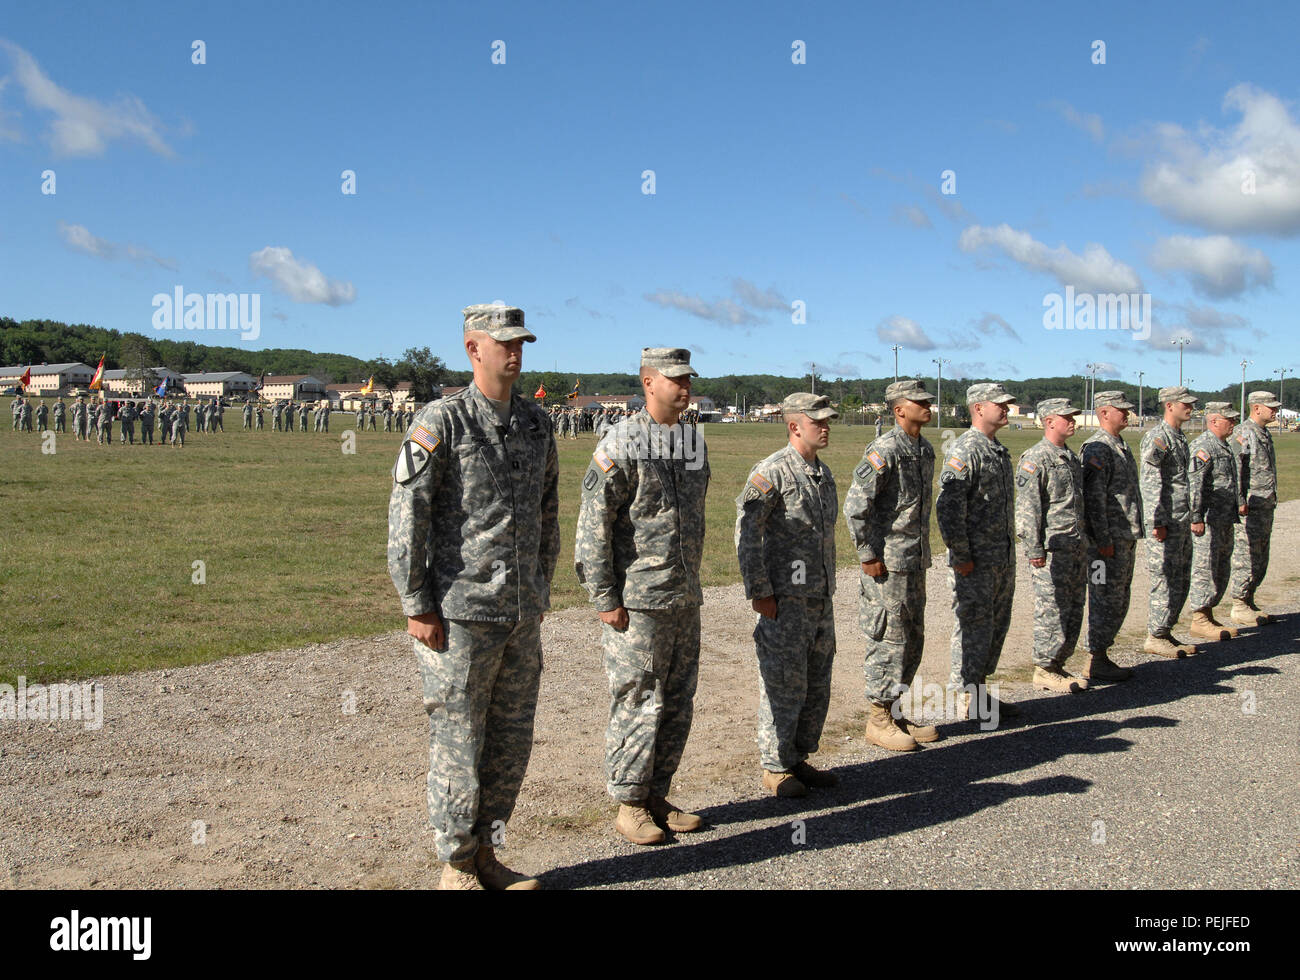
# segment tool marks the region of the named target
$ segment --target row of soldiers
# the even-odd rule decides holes
[[[1015,538],[1020,538],[1034,586],[1034,685],[1062,693],[1129,676],[1107,657],[1126,612],[1134,542],[1145,536],[1152,575],[1147,648],[1170,657],[1184,653],[1169,633],[1185,598],[1185,570],[1198,562],[1215,588],[1194,598],[1208,619],[1224,580],[1204,525],[1223,525],[1222,504],[1231,497],[1245,522],[1232,620],[1249,626],[1267,621],[1253,601],[1267,564],[1267,535],[1276,498],[1276,465],[1266,428],[1277,403],[1266,391],[1250,394],[1251,418],[1232,431],[1231,468],[1213,463],[1227,444],[1231,407],[1209,405],[1209,444],[1189,448],[1180,430],[1195,400],[1180,386],[1160,390],[1165,420],[1143,438],[1138,464],[1120,436],[1131,407],[1117,391],[1096,395],[1102,430],[1085,444],[1082,462],[1067,445],[1078,411],[1064,398],[1038,404],[1045,437],[1014,464],[996,436],[1014,399],[997,383],[967,389],[973,425],[946,449],[934,509],[946,545],[956,622],[950,653],[960,713],[998,721],[1015,709],[990,697],[988,686],[1007,634],[1015,579]],[[500,864],[492,845],[511,814],[529,756],[541,665],[540,631],[559,550],[557,451],[546,413],[510,391],[522,367],[522,344],[535,339],[518,309],[484,304],[465,309],[463,331],[475,383],[418,413],[395,464],[389,514],[388,565],[412,634],[430,725],[429,814],[446,888],[536,888],[539,883]],[[599,617],[611,703],[605,750],[606,789],[620,807],[614,828],[631,842],[649,845],[704,825],[666,799],[689,733],[698,668],[705,497],[710,479],[705,441],[680,424],[694,372],[686,349],[645,348],[640,366],[647,407],[606,431],[583,478],[574,565]],[[826,716],[834,651],[834,526],[840,506],[833,476],[819,457],[836,414],[826,397],[797,392],[783,402],[788,444],[754,467],[737,500],[736,547],[746,594],[757,614],[755,634],[760,690],[758,741],[764,788],[782,797],[836,783],[835,775],[810,766]],[[908,720],[899,701],[915,676],[922,652],[935,453],[921,434],[934,400],[918,380],[903,380],[886,392],[895,427],[867,446],[843,507],[860,566],[858,616],[866,641],[867,738],[897,752],[940,737],[937,727]],[[1090,589],[1089,656],[1082,678],[1066,673]]]

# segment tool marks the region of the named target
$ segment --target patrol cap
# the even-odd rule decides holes
[[[888,404],[897,399],[905,399],[913,401],[935,401],[935,396],[927,392],[922,382],[915,379],[904,379],[892,383],[886,388],[885,399]]]
[[[967,388],[966,401],[967,405],[985,402],[994,402],[998,404],[1014,403],[1017,399],[1008,393],[1001,383],[978,383]]]
[[[641,361],[641,368],[653,368],[668,377],[680,377],[685,375],[700,376],[690,365],[690,351],[686,349],[661,347],[651,348],[642,348]]]
[[[500,304],[474,304],[463,309],[464,321],[463,332],[483,331],[495,340],[504,342],[520,338],[530,342],[536,341],[536,337],[525,327],[524,313],[521,309]]]
[[[1158,399],[1161,404],[1176,401],[1182,402],[1188,404],[1194,404],[1198,399],[1190,394],[1186,387],[1181,385],[1161,388],[1158,393]]]
[[[1257,404],[1275,408],[1281,407],[1281,403],[1272,392],[1260,390],[1249,393],[1247,397],[1247,403],[1251,405]]]
[[[1115,390],[1096,393],[1094,397],[1094,410],[1103,407],[1110,407],[1127,410],[1132,410],[1135,406],[1127,400],[1122,391]]]
[[[834,419],[840,416],[832,406],[827,395],[820,396],[805,392],[797,392],[791,394],[784,399],[781,405],[781,410],[784,416],[796,414],[803,414],[814,420]]]
[[[1036,406],[1036,417],[1041,420],[1053,415],[1067,417],[1080,414],[1081,410],[1073,406],[1068,398],[1051,398],[1038,402]]]
[[[1213,402],[1208,402],[1205,406],[1205,414],[1207,418],[1211,415],[1220,415],[1231,420],[1237,420],[1241,417],[1239,411],[1228,402],[1217,401]]]

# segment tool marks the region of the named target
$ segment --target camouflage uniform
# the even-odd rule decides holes
[[[832,595],[835,590],[835,524],[838,514],[838,494],[829,468],[820,459],[810,463],[790,443],[755,466],[737,501],[735,543],[747,599],[777,598],[777,619],[758,616],[754,633],[760,680],[758,740],[762,768],[774,772],[788,772],[817,750],[830,699],[835,637]],[[834,413],[827,404],[814,409]]]
[[[699,576],[704,541],[705,500],[710,474],[704,440],[681,426],[661,426],[644,410],[612,427],[598,445],[584,478],[575,549],[575,569],[597,612],[626,608],[629,626],[621,632],[602,622],[602,642],[612,704],[606,736],[607,793],[617,802],[644,807],[650,797],[666,797],[689,735],[698,673],[701,591]]]
[[[134,444],[134,424],[136,416],[133,404],[130,402],[125,402],[122,407],[119,417],[121,428],[120,433],[121,441],[125,443]]]
[[[242,412],[243,420],[243,429],[247,430],[251,428],[252,424],[253,407],[251,402],[245,402]]]
[[[260,404],[258,404],[255,409],[255,430],[260,431],[264,429],[264,407]]]
[[[112,418],[112,413],[111,408],[108,402],[101,402],[98,407],[98,444],[111,444],[112,440],[112,432],[111,428]]]
[[[1251,418],[1236,426],[1229,445],[1237,458],[1238,506],[1248,506],[1244,522],[1239,523],[1235,531],[1235,545],[1232,559],[1231,592],[1232,599],[1250,604],[1254,604],[1256,590],[1267,572],[1271,535],[1277,501],[1277,471],[1275,451],[1270,433]],[[1257,403],[1268,404],[1276,401],[1270,397]],[[1270,393],[1252,392],[1250,398]]]
[[[931,565],[929,527],[935,455],[929,442],[923,437],[913,438],[897,425],[867,446],[845,499],[844,514],[860,563],[882,560],[886,573],[877,580],[860,571],[859,624],[866,637],[865,696],[876,705],[893,704],[912,682],[923,654],[926,571]]]
[[[142,444],[154,445],[154,440],[153,435],[154,429],[155,411],[152,403],[146,402],[142,407],[139,417],[141,428],[141,440]]]
[[[1162,420],[1143,436],[1140,447],[1141,469],[1140,481],[1147,539],[1147,561],[1151,584],[1147,630],[1151,636],[1169,638],[1188,595],[1192,553],[1188,495],[1189,446],[1183,433]],[[1157,541],[1152,533],[1153,527],[1167,528],[1165,541]]]
[[[42,432],[48,428],[48,407],[42,402],[38,407],[36,411],[36,430]]]
[[[300,420],[299,424],[301,432],[308,432],[308,412],[306,407],[304,404],[299,412]]]
[[[79,440],[88,439],[88,410],[84,401],[79,400],[72,405],[72,415],[74,436]]]
[[[273,418],[273,431],[282,431],[283,427],[283,415],[284,409],[282,404],[277,401],[274,405],[272,410]]]
[[[11,402],[12,424],[13,431],[19,430],[21,408],[23,401],[19,395]]]
[[[1017,470],[1016,528],[1029,559],[1046,558],[1044,567],[1030,567],[1034,596],[1033,663],[1042,669],[1061,669],[1076,647],[1082,623],[1087,572],[1082,473],[1079,457],[1067,446],[1056,447],[1046,437],[1021,454]]]
[[[33,431],[32,426],[32,409],[29,401],[24,400],[20,412],[19,419],[21,431]]]
[[[439,860],[457,862],[471,858],[481,843],[490,844],[495,822],[509,821],[531,750],[535,705],[542,664],[539,618],[549,608],[550,586],[559,552],[558,453],[539,410],[515,393],[508,426],[502,428],[494,406],[472,382],[463,392],[428,404],[399,450],[389,508],[388,566],[406,616],[438,613],[446,631],[447,649],[436,651],[413,639],[430,725],[430,763],[427,802]]]
[[[66,432],[66,405],[61,399],[55,403],[53,410],[54,430],[57,432]]]
[[[295,425],[295,414],[296,410],[294,404],[290,403],[285,407],[285,432],[294,431]]]
[[[1088,650],[1095,655],[1103,654],[1111,648],[1129,610],[1137,541],[1143,537],[1143,509],[1136,462],[1124,439],[1099,428],[1081,447],[1085,526],[1088,537]],[[1103,392],[1098,397],[1098,404],[1119,407],[1130,404],[1126,401],[1102,401]],[[1100,549],[1111,545],[1115,552],[1108,558],[1100,555]]]
[[[159,435],[159,443],[166,444],[170,439],[172,428],[172,421],[174,410],[165,403],[160,407],[158,415]]]
[[[189,423],[188,411],[184,411],[180,408],[173,408],[171,423],[171,442],[173,446],[178,445],[183,448]]]
[[[1234,524],[1239,523],[1236,459],[1228,443],[1207,429],[1190,444],[1189,504],[1190,524],[1205,523],[1204,534],[1192,536],[1192,563],[1189,602],[1191,610],[1213,609],[1223,597],[1229,582],[1230,566],[1234,545]]]
[[[956,689],[985,683],[996,669],[1010,623],[1015,587],[1014,548],[1015,531],[1011,455],[998,440],[972,427],[950,443],[941,471],[935,513],[940,533],[948,549],[948,583],[953,592],[954,628],[950,648],[951,670],[948,687]],[[954,572],[954,566],[974,561],[974,569],[964,577]],[[997,393],[987,397],[976,397],[975,401],[993,401]]]

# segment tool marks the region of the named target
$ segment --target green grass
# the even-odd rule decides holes
[[[220,657],[398,629],[404,624],[386,568],[387,499],[400,434],[359,433],[354,456],[340,452],[340,425],[331,434],[241,432],[238,418],[226,432],[208,436],[190,431],[185,448],[86,444],[60,433],[55,454],[41,454],[41,437],[0,428],[0,511],[6,516],[0,572],[0,682],[13,683],[20,673],[32,683],[207,661]],[[733,543],[736,498],[751,466],[783,444],[783,428],[777,424],[704,425],[713,477],[707,502],[708,531],[701,578],[707,586],[738,580]],[[596,439],[588,433],[575,441],[560,439],[562,551],[552,594],[556,609],[587,602],[572,570],[573,544],[581,481]],[[825,459],[834,471],[842,500],[873,428],[835,426]],[[1276,436],[1283,498],[1295,496],[1300,477],[1300,436]],[[1042,436],[1036,430],[1004,430],[1004,440],[1014,457]],[[854,558],[842,517],[837,528],[840,564],[853,564]],[[192,585],[193,562],[205,562],[206,585]],[[932,532],[936,557],[943,549],[936,530]],[[938,432],[926,430],[941,457]],[[1077,450],[1088,433],[1080,433],[1070,443]]]

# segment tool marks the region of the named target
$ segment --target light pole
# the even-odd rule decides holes
[[[1172,339],[1170,344],[1179,346],[1179,385],[1183,386],[1183,351],[1185,346],[1191,343],[1191,339],[1184,337]]]
[[[895,382],[899,381],[898,358],[898,352],[902,349],[902,345],[893,345],[891,348],[894,353],[895,359]]]
[[[942,430],[942,363],[950,363],[950,360],[941,358],[935,358],[931,360],[938,366],[936,399],[937,405],[938,429]]]
[[[1143,429],[1143,385],[1144,371],[1139,371],[1139,429]]]
[[[1245,406],[1245,390],[1246,370],[1247,366],[1254,362],[1243,358],[1241,362],[1242,374],[1240,401],[1240,415],[1243,420],[1247,418]]]
[[[1096,373],[1101,365],[1094,363],[1090,363],[1085,366],[1089,369],[1091,378],[1091,384],[1090,395],[1086,390],[1085,397],[1085,403],[1083,409],[1085,417],[1095,398],[1095,383]]]
[[[815,384],[815,362],[810,364],[811,370],[810,374],[811,382],[811,393],[815,395],[816,391]]]
[[[1278,400],[1282,403],[1279,408],[1279,413],[1285,407],[1283,397],[1285,377],[1286,373],[1290,372],[1294,374],[1294,369],[1284,368],[1276,369],[1272,372],[1280,374],[1280,380]]]

